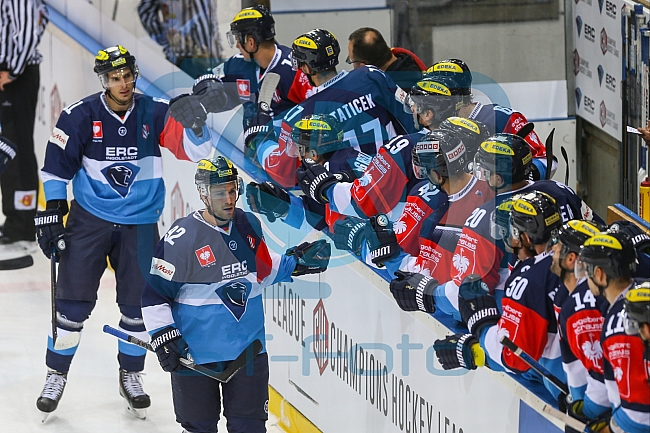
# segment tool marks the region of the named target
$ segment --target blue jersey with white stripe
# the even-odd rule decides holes
[[[44,166],[41,173],[47,200],[67,199],[66,184],[71,181],[75,199],[83,208],[99,218],[118,224],[146,224],[156,222],[160,216],[164,205],[165,189],[162,177],[162,162],[160,146],[166,146],[177,158],[195,161],[210,154],[212,148],[210,132],[205,125],[200,138],[190,129],[184,129],[172,118],[165,119],[168,107],[168,101],[139,94],[134,94],[134,102],[122,118],[108,107],[105,91],[87,97],[65,108],[61,114],[47,144]]]
[[[262,288],[280,281],[289,281],[296,264],[295,257],[276,254],[268,249],[261,231],[261,225],[257,217],[240,209],[236,209],[233,219],[226,228],[215,227],[204,220],[201,211],[197,211],[186,217],[177,220],[157,246],[142,297],[142,310],[146,328],[152,335],[160,329],[171,326],[179,329],[189,348],[190,353],[197,364],[234,360],[255,338],[265,343],[264,313],[262,299]]]

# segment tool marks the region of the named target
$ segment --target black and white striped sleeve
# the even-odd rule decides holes
[[[40,63],[42,57],[37,50],[37,46],[49,20],[47,7],[42,0],[3,0],[0,10],[0,69],[9,71],[10,76],[14,78],[22,74],[26,66]]]

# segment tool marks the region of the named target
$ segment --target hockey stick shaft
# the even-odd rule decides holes
[[[550,382],[562,392],[567,395],[569,395],[569,390],[566,384],[559,379],[532,357],[507,337],[503,336],[499,342],[511,351],[534,370]]]
[[[581,432],[585,431],[586,425],[580,421],[562,412],[547,404],[545,404],[542,411],[548,414],[563,422],[568,426],[576,430]]]
[[[268,72],[265,76],[262,82],[259,94],[258,107],[264,111],[270,111],[270,104],[271,104],[273,95],[279,83],[280,79],[280,75],[273,72]]]
[[[217,373],[205,367],[196,364],[192,361],[184,357],[180,357],[180,361],[182,365],[199,373],[223,383],[227,383],[232,377],[261,351],[262,345],[259,340],[255,340],[221,373]],[[103,330],[106,333],[155,353],[150,344],[140,339],[108,325],[104,325]]]
[[[561,153],[565,162],[566,167],[565,178],[565,185],[568,185],[569,179],[569,165],[568,156],[565,148],[563,147],[565,146],[561,146]]]
[[[57,291],[56,282],[56,247],[52,245],[51,252],[51,294],[51,321],[52,343],[53,347],[56,346],[57,336],[57,321],[56,298],[56,289]]]
[[[555,128],[553,128],[547,137],[545,142],[546,154],[546,162],[547,162],[545,179],[548,180],[551,178],[552,167],[553,163],[553,144]]]

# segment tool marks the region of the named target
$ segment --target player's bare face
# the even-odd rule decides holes
[[[213,213],[222,220],[229,221],[233,217],[238,194],[238,183],[233,181],[223,184],[212,185],[210,188],[210,202]],[[219,224],[223,223],[219,220]]]
[[[107,79],[108,91],[111,95],[118,103],[125,104],[129,103],[133,97],[134,89],[134,75],[130,68],[123,68],[123,69],[112,71],[107,74]]]

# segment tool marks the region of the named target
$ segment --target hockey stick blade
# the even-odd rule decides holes
[[[4,260],[0,260],[0,271],[7,270],[15,270],[24,268],[32,266],[34,263],[32,255],[26,255],[20,257],[9,259]]]
[[[503,336],[500,341],[502,345],[511,351],[530,367],[550,382],[562,392],[567,395],[569,395],[569,390],[566,384],[559,379],[544,367],[537,361],[507,337]]]
[[[553,128],[547,137],[545,142],[546,152],[546,172],[545,179],[548,180],[551,178],[552,167],[553,161],[553,143],[555,128]]]
[[[258,340],[254,340],[223,372],[218,373],[195,363],[189,359],[180,357],[179,361],[186,367],[206,376],[226,384],[235,374],[258,354],[262,348],[262,343]],[[155,352],[149,343],[146,342],[108,325],[104,325],[103,332],[114,336],[118,338],[136,345],[150,351]]]
[[[524,138],[532,132],[534,128],[534,123],[530,122],[526,124],[515,134],[518,136],[522,138]]]
[[[273,95],[279,83],[280,79],[280,75],[276,73],[270,72],[265,75],[262,83],[259,94],[258,103],[259,108],[266,112],[270,111],[270,104],[271,104]]]
[[[569,165],[568,156],[566,150],[563,145],[562,147],[561,145],[561,153],[566,165],[565,180],[565,185],[568,185],[569,179]]]

